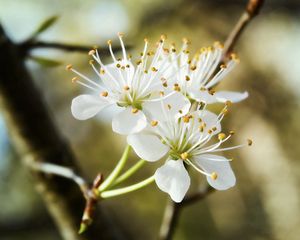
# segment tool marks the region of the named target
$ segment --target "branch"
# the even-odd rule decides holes
[[[249,0],[245,10],[244,12],[241,16],[236,24],[227,38],[224,45],[224,54],[223,58],[226,58],[232,51],[240,37],[243,32],[248,24],[249,24],[254,17],[257,16],[263,5],[264,1],[265,0]]]
[[[204,199],[211,193],[215,190],[209,186],[205,189],[188,196],[180,203],[169,202],[166,207],[163,219],[160,230],[159,237],[160,240],[171,240],[174,234],[180,214],[181,209],[192,204]],[[249,0],[245,10],[229,35],[226,40],[224,46],[224,53],[223,60],[225,60],[231,53],[242,33],[250,22],[259,12],[265,0]]]
[[[79,172],[75,158],[67,142],[59,133],[52,119],[41,94],[35,85],[31,77],[24,64],[24,60],[20,55],[20,49],[6,35],[0,23],[0,25],[0,89],[0,104],[13,142],[20,155],[34,162],[36,161],[64,166],[72,169],[76,172]],[[54,221],[62,236],[66,240],[97,239],[101,238],[108,239],[116,239],[115,229],[103,215],[99,221],[92,225],[88,232],[83,236],[79,236],[77,232],[82,216],[82,212],[85,202],[81,192],[75,185],[66,179],[55,176],[50,178],[37,172],[33,172],[33,174],[37,190],[41,195]]]

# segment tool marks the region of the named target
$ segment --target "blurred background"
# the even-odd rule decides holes
[[[250,148],[244,148],[231,152],[226,156],[235,158],[232,165],[237,177],[237,186],[225,192],[215,192],[206,199],[184,209],[176,230],[174,240],[211,239],[282,239],[297,240],[300,235],[300,150],[299,146],[300,126],[300,65],[300,4],[298,0],[267,0],[259,16],[254,20],[246,30],[235,49],[242,61],[218,88],[231,90],[248,91],[250,95],[248,99],[233,106],[231,112],[224,121],[224,129],[237,131],[232,143],[238,144],[248,138],[252,138],[255,144]],[[222,1],[194,0],[92,0],[88,1],[70,0],[26,0],[0,0],[0,20],[9,36],[16,42],[23,42],[46,19],[56,14],[60,18],[51,28],[39,36],[39,40],[76,44],[105,46],[108,39],[112,39],[117,47],[116,32],[124,32],[126,44],[132,46],[130,51],[134,57],[141,51],[144,37],[148,37],[153,46],[163,32],[168,36],[168,41],[180,44],[182,37],[187,37],[192,41],[191,50],[195,51],[201,47],[210,45],[216,40],[223,42],[243,11],[247,1],[233,0]],[[106,112],[95,119],[83,122],[75,120],[70,113],[71,99],[86,90],[71,82],[72,75],[64,70],[66,64],[71,63],[84,73],[91,74],[86,53],[67,52],[51,49],[36,49],[32,55],[51,59],[62,62],[60,66],[48,68],[28,59],[26,64],[45,98],[59,129],[69,141],[86,176],[92,180],[99,170],[107,174],[117,161],[125,145],[125,139],[112,132],[109,124],[110,112]],[[30,174],[21,163],[9,138],[9,134],[0,112],[0,239],[10,240],[61,239],[39,196],[35,191]],[[103,202],[107,214],[112,222],[124,229],[129,239],[156,239],[168,196],[160,191],[154,185],[137,192]],[[153,164],[144,168],[132,181],[144,178],[152,174],[157,165]],[[204,178],[195,176],[194,183],[204,184]],[[130,160],[133,164],[137,159],[133,154]]]

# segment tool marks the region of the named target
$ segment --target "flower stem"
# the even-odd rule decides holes
[[[155,180],[154,175],[138,183],[122,188],[111,190],[105,191],[101,193],[100,192],[100,197],[103,198],[108,198],[124,194],[140,189],[150,184]]]
[[[115,179],[117,178],[121,171],[124,167],[129,155],[131,147],[128,145],[127,145],[123,153],[121,158],[115,168],[107,178],[100,186],[98,190],[101,192],[105,190],[112,185]]]
[[[114,186],[126,180],[131,176],[144,165],[146,161],[142,159],[140,159],[137,163],[127,170],[127,171],[117,178],[111,186]]]

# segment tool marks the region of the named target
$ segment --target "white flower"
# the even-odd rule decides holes
[[[133,65],[131,58],[127,56],[121,33],[119,37],[122,49],[122,58],[116,59],[111,46],[111,41],[108,41],[109,49],[114,63],[103,65],[97,50],[92,50],[88,53],[94,58],[89,62],[99,79],[93,80],[77,71],[71,65],[67,65],[67,69],[72,71],[80,77],[73,78],[73,81],[78,83],[86,87],[94,92],[94,94],[86,94],[78,96],[72,100],[71,110],[74,117],[80,120],[85,120],[94,116],[104,108],[110,106],[120,107],[124,110],[113,117],[112,127],[115,132],[122,134],[130,134],[138,132],[147,126],[147,120],[144,111],[144,104],[151,105],[151,101],[156,98],[160,98],[159,91],[162,88],[160,79],[162,75],[169,67],[167,59],[163,62],[161,58],[163,50],[163,45],[165,38],[162,36],[155,53],[148,50],[148,42],[145,38],[145,46],[140,58],[137,62],[137,66]],[[150,63],[147,62],[150,57],[153,57]],[[101,67],[95,67],[95,62]]]
[[[216,153],[241,147],[242,145],[231,147],[221,148],[221,145],[231,137],[233,133],[232,131],[227,137],[224,133],[220,133],[221,129],[221,121],[227,110],[227,104],[218,116],[204,109],[188,113],[185,102],[185,98],[177,92],[177,104],[172,105],[162,101],[157,101],[157,106],[153,107],[148,114],[151,121],[149,126],[138,134],[129,135],[127,138],[128,143],[132,146],[138,156],[143,159],[150,161],[156,161],[167,155],[168,157],[166,163],[155,171],[155,180],[158,187],[163,191],[168,193],[174,202],[180,202],[184,197],[190,185],[190,178],[184,165],[189,165],[206,176],[209,184],[216,189],[220,190],[224,190],[234,186],[236,181],[235,176],[229,164],[230,159],[214,154]],[[178,116],[178,111],[187,114],[183,116]],[[178,109],[178,104],[185,107]],[[218,140],[212,144],[213,139]]]
[[[239,60],[235,54],[231,54],[230,59],[227,63],[220,65],[224,53],[223,51],[223,47],[220,43],[216,42],[213,47],[203,48],[191,59],[189,50],[188,49],[188,41],[184,39],[182,48],[178,54],[174,46],[172,46],[170,51],[165,51],[164,57],[169,59],[170,63],[169,63],[172,67],[168,69],[168,75],[165,75],[166,79],[163,85],[167,88],[172,88],[185,94],[199,102],[204,102],[208,104],[218,102],[227,102],[225,101],[237,102],[241,101],[248,97],[248,93],[243,91],[243,93],[227,91],[221,91],[215,92],[210,89],[220,82],[234,67],[239,61]],[[219,65],[221,69],[218,69]]]

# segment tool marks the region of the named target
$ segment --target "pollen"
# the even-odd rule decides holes
[[[95,54],[97,52],[93,49],[89,51],[88,54],[89,56],[90,54],[90,56]]]
[[[127,91],[128,90],[131,88],[127,85],[122,88]]]
[[[221,64],[220,67],[222,69],[226,69],[227,67],[227,65],[225,64]]]
[[[186,160],[188,157],[189,156],[187,152],[185,152],[181,154],[180,157],[184,160]]]
[[[222,49],[224,48],[224,46],[221,42],[217,41],[214,42],[214,47]]]
[[[206,88],[202,87],[201,86],[200,91],[206,91]]]
[[[228,107],[232,105],[232,102],[228,100],[225,102],[226,107],[227,105]]]
[[[157,72],[159,70],[157,68],[153,67],[150,69],[154,72]]]
[[[108,40],[107,43],[109,45],[113,44],[112,43],[112,40]]]
[[[233,52],[230,56],[231,59],[237,62],[239,62],[239,60],[238,56],[234,53]]]
[[[101,96],[106,97],[108,96],[108,93],[109,92],[105,91],[101,93]]]
[[[100,74],[105,74],[105,70],[104,69],[100,69]]]
[[[139,110],[136,108],[134,108],[130,111],[134,114],[136,114]]]
[[[65,69],[69,71],[70,70],[73,68],[72,64],[68,64]]]
[[[217,173],[215,172],[214,172],[209,176],[214,180],[216,180],[218,177]]]
[[[75,83],[78,79],[78,77],[74,77],[71,79],[72,83]]]
[[[186,82],[187,81],[191,80],[190,79],[190,78],[187,74],[185,77]]]
[[[196,70],[197,67],[194,65],[195,66],[191,66],[190,68],[192,71]]]
[[[225,139],[226,137],[227,136],[223,133],[219,133],[218,135],[218,139],[221,141]]]
[[[176,83],[175,85],[174,83],[174,89],[173,87],[174,90],[180,92],[178,91],[182,91],[181,90],[180,86]]]
[[[90,59],[92,60],[89,60],[89,64],[92,65],[94,64],[94,60]]]
[[[216,131],[217,129],[218,128],[214,127],[213,126],[212,131]]]
[[[158,121],[154,120],[151,121],[151,126],[155,127],[156,126],[158,125]]]
[[[168,109],[170,110],[172,108],[170,104],[167,104]]]
[[[189,116],[185,116],[184,115],[183,120],[185,123],[189,123],[190,119],[190,117]]]
[[[162,91],[159,92],[160,96],[164,96],[166,94]]]
[[[117,65],[116,63],[116,67],[119,68],[122,66],[118,63]]]
[[[252,146],[253,142],[251,139],[247,139],[247,142],[248,146]]]
[[[138,65],[142,63],[142,60],[137,60],[136,63]]]
[[[164,87],[168,87],[167,81],[164,81],[166,82],[162,82],[164,83],[162,84]]]
[[[229,133],[231,136],[235,134],[235,131],[231,130]]]

